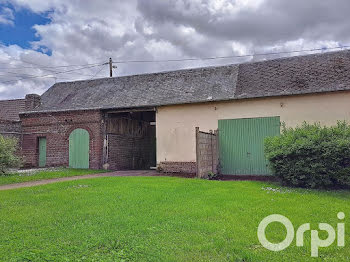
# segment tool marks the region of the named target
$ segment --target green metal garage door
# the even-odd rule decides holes
[[[79,169],[89,168],[89,133],[84,129],[76,129],[70,134],[69,139],[69,167],[74,168],[81,168]]]
[[[265,118],[235,119],[229,120],[219,120],[219,130],[220,161],[222,168],[221,172],[225,175],[269,175],[270,171],[267,165],[267,161],[264,155],[264,138],[271,136],[275,136],[280,134],[280,117],[267,117]]]

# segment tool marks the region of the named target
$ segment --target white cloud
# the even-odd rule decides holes
[[[2,24],[14,26],[14,21],[13,23],[14,17],[12,9],[5,7],[3,7],[0,11],[0,24]]]
[[[116,61],[133,60],[171,59],[240,55],[273,51],[283,51],[324,47],[332,47],[350,42],[348,33],[350,26],[347,22],[350,4],[347,0],[338,0],[336,5],[333,1],[303,0],[167,0],[130,0],[126,1],[94,0],[10,0],[15,9],[27,8],[36,13],[49,12],[50,23],[33,27],[40,40],[32,42],[32,49],[24,49],[15,45],[5,46],[0,44],[0,99],[23,97],[27,93],[42,93],[56,81],[64,81],[90,78],[102,67],[96,67],[74,72],[69,72],[56,75],[54,80],[52,71],[63,72],[68,68],[40,69],[25,62],[30,62],[46,66],[76,65],[106,62],[110,56]],[[247,60],[239,58],[192,62],[127,64],[118,64],[117,75],[133,74],[193,67],[243,62]],[[3,18],[9,24],[14,22],[13,12],[4,8],[0,14],[0,24]],[[108,67],[104,68],[98,76],[108,76]],[[28,75],[50,75],[44,78],[29,78]],[[51,56],[39,52],[47,49],[53,51]],[[27,78],[14,82],[16,72],[20,74],[19,78]],[[273,58],[276,56],[266,56],[253,59]]]

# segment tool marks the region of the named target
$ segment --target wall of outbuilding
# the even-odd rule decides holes
[[[14,137],[18,139],[22,138],[21,137],[21,122],[17,121],[0,120],[0,135],[2,135],[6,137]]]
[[[87,130],[90,135],[90,157],[89,164],[91,169],[98,169],[102,168],[103,150],[103,127],[104,125],[102,115],[100,111],[85,111],[58,112],[50,113],[23,114],[20,116],[22,123],[22,153],[25,166],[30,167],[38,167],[38,137],[46,137],[47,141],[47,166],[69,166],[69,136],[72,131],[77,128],[82,128]]]
[[[20,121],[16,121],[0,120],[0,135],[7,138],[13,138],[17,139],[18,143],[18,154],[20,154],[21,146],[21,134],[22,132],[21,123]]]
[[[197,104],[179,105],[159,107],[156,114],[157,148],[157,164],[169,172],[173,171],[177,172],[179,166],[182,167],[181,172],[187,172],[183,167],[188,167],[188,172],[192,172],[196,159],[195,127],[199,127],[203,131],[216,130],[218,127],[218,119],[252,118],[259,117],[280,116],[281,122],[285,122],[286,126],[293,127],[300,124],[304,121],[311,122],[319,122],[324,125],[333,125],[339,120],[346,120],[350,121],[350,91],[337,92],[303,95],[239,100],[223,102],[214,102]]]
[[[107,143],[108,143],[106,160],[109,169],[116,170],[148,169],[156,165],[155,160],[155,126],[151,126],[149,122],[139,119],[134,119],[122,117],[112,117],[110,116],[106,118],[107,128],[106,133]]]

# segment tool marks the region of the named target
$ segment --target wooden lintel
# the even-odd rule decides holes
[[[121,113],[136,112],[155,112],[156,110],[156,108],[138,108],[134,109],[122,109],[118,110],[106,111],[107,114]]]

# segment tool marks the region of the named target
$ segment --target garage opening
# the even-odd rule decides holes
[[[267,161],[264,154],[264,138],[271,136],[275,136],[280,134],[280,117],[264,117],[262,118],[236,119],[224,120],[219,120],[219,147],[220,157],[221,173],[224,175],[270,175],[271,171],[269,170]]]
[[[153,168],[156,166],[156,137],[155,114],[155,109],[149,109],[147,110],[119,111],[110,111],[105,113],[105,127],[106,131],[105,146],[105,162],[109,170],[145,170]]]

